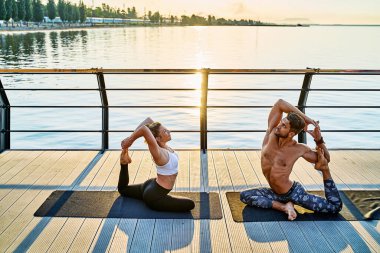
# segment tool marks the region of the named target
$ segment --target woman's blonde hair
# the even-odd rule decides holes
[[[161,126],[163,125],[159,122],[152,122],[154,123],[146,124],[146,125],[152,133],[155,138],[158,137],[159,137],[160,133],[159,131]]]

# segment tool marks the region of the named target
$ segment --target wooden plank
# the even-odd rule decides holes
[[[204,177],[207,176],[207,171],[202,171],[200,158],[201,156],[200,151],[190,151],[190,156],[188,160],[188,166],[190,173],[189,179],[190,183],[189,188],[190,191],[201,192],[205,192],[205,186],[206,182],[204,182]]]
[[[269,185],[265,177],[262,172],[261,165],[261,152],[259,151],[247,151],[246,153],[248,158],[257,177],[262,187],[269,187]]]
[[[0,176],[0,184],[4,184],[7,182],[19,173],[23,171],[22,170],[28,167],[28,163],[29,164],[40,155],[42,154],[42,151],[32,151],[25,153],[21,158],[20,156],[20,161],[12,166],[9,167],[7,171]]]
[[[241,169],[244,178],[246,183],[246,189],[250,189],[255,187],[259,187],[263,184],[261,184],[259,179],[255,172],[249,159],[248,158],[247,152],[243,151],[235,151],[235,153],[239,166]]]
[[[361,155],[354,151],[347,151],[346,153],[347,157],[346,158],[352,162],[357,164],[357,166],[354,166],[353,169],[359,170],[361,174],[365,176],[371,183],[376,184],[380,184],[380,171],[378,168],[378,164],[374,163],[372,158],[368,158],[366,159]]]
[[[29,249],[32,252],[45,252],[49,249],[52,244],[58,247],[63,248],[67,248],[71,245],[65,246],[67,245],[65,241],[62,241],[62,238],[70,239],[74,238],[71,233],[70,237],[61,233],[63,228],[67,224],[72,227],[78,226],[78,221],[83,222],[83,219],[74,220],[68,223],[68,218],[61,218],[53,217],[40,234],[36,234],[34,235],[36,238],[32,244]],[[81,173],[88,163],[92,160],[96,153],[97,152],[91,151],[89,152],[81,152],[80,156],[73,162],[72,166],[67,166],[66,164],[62,164],[62,168],[63,166],[66,171],[69,171],[60,177],[59,185],[61,185],[55,189],[61,190],[65,190],[70,189],[74,186],[72,184],[77,176]],[[61,235],[60,236],[57,241],[57,235]],[[70,169],[70,167],[74,167],[74,169]],[[53,192],[51,191],[47,191],[43,193],[49,192]],[[64,229],[64,231],[68,230]]]
[[[333,172],[334,172],[339,175],[339,176],[346,184],[350,189],[364,189],[365,184],[369,184],[369,181],[364,178],[352,169],[342,156],[339,151],[332,151],[334,152],[330,152],[331,156],[331,160],[329,164],[329,166]]]
[[[303,233],[307,241],[311,248],[315,252],[333,252],[333,250],[330,246],[327,241],[317,227],[314,222],[301,222],[295,221],[297,224],[300,232]]]
[[[153,232],[151,248],[150,247],[150,252],[168,252],[172,249],[171,245],[172,239],[172,237],[176,237],[179,235],[174,235],[173,232],[173,219],[157,219],[155,225],[154,231]]]
[[[16,191],[22,192],[29,188],[36,180],[44,174],[47,170],[46,166],[41,165],[46,164],[53,160],[54,161],[60,157],[56,156],[62,156],[63,152],[45,152],[45,153],[37,157],[23,171],[16,176],[9,180],[5,185],[10,186],[8,188],[0,189],[0,203],[4,201],[4,198],[8,198],[11,193],[12,203],[18,199],[18,197],[14,195]],[[19,187],[22,189],[17,189],[17,187],[9,188],[13,186],[11,185],[20,185],[25,187]],[[10,207],[9,203],[4,205]]]
[[[220,190],[220,195],[221,201],[223,208],[226,225],[228,229],[229,239],[230,237],[231,248],[233,252],[241,252],[252,251],[252,249],[244,228],[244,225],[241,223],[236,223],[232,220],[232,216],[225,193],[228,191],[232,191],[234,190],[232,182],[224,156],[222,151],[213,151],[212,155],[214,163]]]
[[[10,154],[4,157],[0,160],[0,176],[4,174],[5,173],[16,164],[22,161],[24,156],[25,156],[25,152],[21,151],[11,151]]]
[[[190,178],[190,191],[201,192],[208,192],[209,190],[208,182],[207,181],[209,176],[206,157],[207,156],[198,150],[196,151],[191,151],[189,160]],[[191,252],[212,252],[211,243],[211,235],[210,226],[211,220],[194,220],[192,228],[193,228],[193,237],[191,243]],[[201,155],[204,163],[201,167],[201,165]]]
[[[82,250],[80,251],[86,250],[87,251],[89,247],[104,249],[103,247],[107,248],[112,237],[112,235],[116,230],[112,228],[112,224],[118,224],[119,220],[105,221],[102,219],[84,219],[74,219],[75,229],[72,229],[71,232],[82,236],[79,237],[73,237],[72,240],[60,241],[60,235],[56,236],[57,240],[51,245],[50,249],[54,250],[58,245],[62,244],[71,251]],[[111,152],[109,151],[104,159],[100,159],[97,164],[85,179],[88,184],[85,190],[93,189],[96,190],[103,190],[106,182],[108,179],[112,171],[119,163],[119,156],[118,152]],[[108,242],[106,245],[104,240],[101,238],[93,245],[94,236],[96,238],[103,237],[108,237]],[[99,227],[103,230],[99,232]],[[88,235],[84,235],[84,232],[88,233]],[[83,243],[87,247],[83,248]],[[64,226],[62,230],[64,230],[66,226]],[[81,186],[85,188],[85,185]],[[109,234],[110,230],[112,234]]]
[[[370,246],[374,251],[375,252],[380,252],[380,236],[379,232],[370,225],[369,225],[367,221],[351,221],[350,223],[352,227],[356,230],[358,235],[360,235],[361,238],[366,241],[367,245],[371,245]]]
[[[179,156],[179,169],[175,184],[173,188],[174,191],[189,191],[189,175],[193,172],[189,170],[189,151],[177,151],[177,152]]]
[[[29,203],[40,193],[41,189],[33,190],[35,189],[30,189],[23,194],[22,198],[19,198],[6,212],[1,216],[7,217],[7,219],[1,219],[0,222],[1,226],[0,230],[1,234],[5,230],[7,226],[11,224],[14,218],[16,218]],[[69,162],[69,155],[73,156],[73,153],[63,155],[58,161],[55,161],[55,163],[52,167],[52,170],[50,170],[35,182],[36,185],[41,185],[46,186],[62,169],[62,167],[59,167],[60,163],[64,161]]]
[[[223,206],[221,206],[223,214],[223,219],[219,220],[209,220],[210,242],[211,252],[232,252],[228,231],[228,228],[225,219],[224,211]],[[217,191],[220,195],[218,180],[212,153],[211,151],[208,151],[208,160],[207,158],[208,166],[208,174],[209,182],[208,182],[210,190]]]
[[[85,219],[85,220],[79,230],[72,242],[69,249],[68,248],[68,252],[80,252],[88,250],[92,243],[93,239],[97,233],[100,226],[102,222],[102,219]]]
[[[53,191],[49,189],[43,190],[49,186],[56,187],[62,184],[65,179],[75,168],[81,159],[80,158],[84,159],[81,152],[66,152],[60,159],[56,161],[51,170],[38,180],[37,179],[36,184],[45,186],[42,190],[28,190],[5,214],[6,219],[1,219],[3,233],[0,236],[0,245],[8,245],[20,234],[22,230],[33,218],[33,214],[49,195]],[[38,240],[37,235],[30,235]]]
[[[279,224],[279,222],[266,222],[261,224],[263,224],[263,230],[264,230],[273,251],[274,252],[295,252],[291,247],[286,236],[285,235],[283,230]]]
[[[375,252],[371,245],[361,238],[361,237],[357,232],[350,222],[331,222],[332,223],[331,225],[335,226],[340,233],[341,234],[340,238],[344,238],[347,243],[354,252]]]
[[[350,252],[354,252],[349,244],[349,242],[342,236],[337,228],[333,225],[334,221],[317,221],[319,222],[315,222],[315,224],[332,249],[336,252],[343,252],[341,251]]]

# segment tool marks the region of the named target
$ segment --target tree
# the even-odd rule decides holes
[[[25,16],[24,20],[27,21],[31,21],[33,18],[32,9],[30,0],[25,0]]]
[[[83,23],[86,21],[86,7],[83,2],[84,1],[80,1],[79,7],[80,17],[80,22]]]
[[[18,19],[21,20],[25,20],[26,10],[25,4],[25,0],[19,0],[18,3]]]
[[[48,0],[47,7],[47,13],[50,20],[54,20],[56,16],[56,6],[54,0]]]
[[[18,8],[17,4],[15,0],[12,0],[12,18],[14,21],[18,21]]]
[[[5,20],[6,18],[6,11],[5,0],[0,0],[0,20]]]
[[[36,22],[42,22],[44,17],[43,12],[42,4],[40,0],[33,0],[32,4],[33,6],[33,20]]]
[[[58,15],[59,15],[62,21],[62,22],[66,21],[66,6],[64,0],[59,0],[58,3],[57,7],[58,11]]]
[[[132,12],[131,10],[132,18],[137,18],[137,14],[136,9],[135,7],[132,7]]]
[[[72,18],[72,21],[77,22],[80,18],[80,14],[78,6],[75,4],[73,5],[72,6],[72,10],[71,8],[72,14],[71,13]]]
[[[5,20],[7,21],[12,17],[12,13],[13,7],[12,9],[13,5],[12,7],[13,1],[11,0],[6,0],[5,4],[6,10]]]
[[[73,20],[72,15],[72,6],[70,2],[65,2],[65,20],[69,22],[71,22]]]

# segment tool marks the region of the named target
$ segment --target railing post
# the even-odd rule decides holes
[[[102,151],[103,151],[109,148],[109,131],[108,133],[109,127],[109,113],[108,102],[105,84],[103,72],[96,72],[99,89],[102,106]]]
[[[305,113],[305,108],[307,101],[308,96],[311,84],[313,73],[306,73],[304,79],[301,92],[300,91],[300,95],[298,103],[298,109]],[[306,133],[307,132],[303,131],[298,135],[298,142],[301,143],[307,143]]]
[[[201,73],[202,75],[201,92],[201,96],[200,117],[200,136],[201,150],[205,153],[206,153],[207,147],[207,105],[208,85],[208,81],[209,69],[202,69]]]
[[[1,129],[0,136],[0,153],[7,149],[10,149],[10,131],[9,133],[10,127],[10,104],[5,91],[2,83],[0,78],[0,104],[1,108],[0,113],[0,125]]]

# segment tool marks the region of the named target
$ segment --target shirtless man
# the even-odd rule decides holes
[[[342,207],[342,203],[337,189],[329,171],[328,163],[330,160],[330,156],[322,138],[318,122],[311,119],[304,114],[294,106],[281,99],[276,102],[272,108],[268,118],[268,128],[262,144],[261,163],[262,170],[271,188],[256,188],[244,191],[240,195],[241,201],[249,205],[264,208],[272,208],[286,213],[289,220],[294,220],[297,215],[294,208],[294,204],[298,205],[317,212],[334,213],[338,213]],[[301,157],[312,163],[315,163],[315,169],[321,171],[323,176],[325,192],[325,198],[307,193],[301,184],[295,181],[293,183],[289,178],[293,168],[294,163]],[[315,126],[314,131],[307,131],[315,140],[317,147],[317,151],[313,151],[310,147],[297,142],[292,138],[304,129],[306,130],[309,123]],[[282,113],[288,113],[287,117],[282,118]]]

